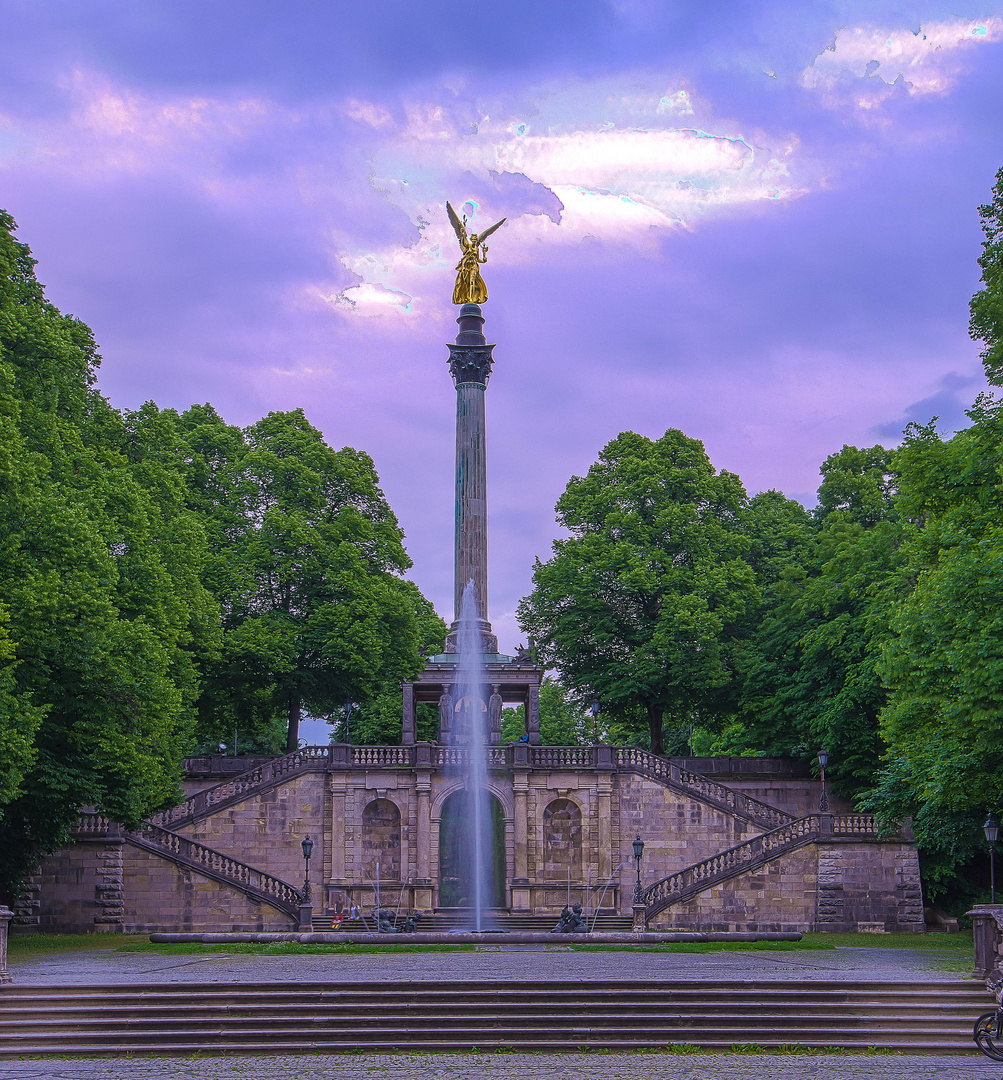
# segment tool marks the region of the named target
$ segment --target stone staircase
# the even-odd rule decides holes
[[[939,1053],[970,1053],[977,1062],[971,1034],[974,1019],[993,1004],[982,986],[961,981],[816,983],[765,981],[751,982],[576,982],[573,988],[558,982],[315,983],[212,983],[36,987],[11,985],[0,990],[0,1058],[52,1055],[327,1053],[406,1051],[519,1051],[630,1050],[684,1044],[717,1051],[754,1046],[770,1049],[801,1047]]]
[[[289,917],[294,924],[298,924],[301,893],[291,884],[189,838],[149,822],[143,822],[136,830],[128,831],[101,814],[82,814],[72,831],[75,837],[121,836],[125,842],[208,878],[237,889],[254,901],[267,904]]]
[[[686,902],[705,890],[725,881],[755,870],[769,862],[827,836],[850,836],[874,838],[878,834],[874,816],[859,814],[814,814],[800,818],[684,868],[648,886],[643,893],[646,923],[672,905]]]

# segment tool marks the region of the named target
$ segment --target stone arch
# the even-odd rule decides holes
[[[514,810],[514,802],[511,796],[511,791],[494,782],[489,778],[487,788],[488,794],[502,806],[504,820],[507,824],[513,822]],[[433,797],[430,809],[430,817],[433,822],[441,822],[443,808],[447,800],[458,791],[464,790],[465,786],[460,780],[448,786],[443,786]]]
[[[376,862],[380,864],[380,880],[385,881],[401,881],[401,813],[396,804],[385,798],[378,798],[365,805],[362,816],[362,849],[363,871],[374,881],[376,877]]]
[[[474,862],[471,852],[472,838],[470,832],[472,817],[469,792],[461,786],[453,790],[440,804],[440,821],[438,833],[438,865],[439,907],[472,907],[474,894],[472,879]],[[500,800],[489,791],[488,824],[490,847],[486,863],[490,878],[485,907],[504,907],[507,863],[504,808]]]
[[[545,808],[543,815],[543,830],[544,878],[551,881],[562,881],[568,878],[569,872],[573,880],[582,877],[582,812],[576,803],[564,797],[551,801]]]

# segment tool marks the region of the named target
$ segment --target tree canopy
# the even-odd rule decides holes
[[[299,711],[326,716],[348,698],[367,703],[421,668],[420,646],[432,643],[442,624],[415,585],[402,577],[410,565],[401,529],[384,497],[371,458],[349,447],[333,451],[300,410],[271,414],[244,430],[227,425],[208,404],[180,413],[148,404],[134,412],[115,410],[94,387],[99,359],[90,329],[46,302],[28,247],[13,238],[14,221],[0,213],[0,900],[13,900],[42,855],[62,844],[83,806],[90,806],[129,826],[179,798],[182,758],[198,745],[240,729],[264,750],[296,747]]]
[[[518,605],[519,626],[533,639],[540,661],[558,671],[563,685],[574,692],[598,694],[607,712],[626,721],[643,716],[652,751],[662,753],[664,717],[678,725],[731,679],[727,638],[757,594],[754,574],[745,557],[750,545],[741,524],[746,495],[737,475],[714,471],[700,442],[671,429],[656,441],[627,431],[606,446],[585,478],[573,477],[556,505],[558,521],[572,536],[554,542],[552,559],[534,565],[534,591]]]

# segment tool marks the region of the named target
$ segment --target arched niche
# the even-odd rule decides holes
[[[579,879],[582,875],[582,814],[578,806],[571,799],[555,799],[545,807],[543,818],[544,877],[548,880],[566,880],[570,873],[571,879]]]
[[[382,881],[401,881],[401,816],[396,804],[386,799],[377,798],[365,806],[362,817],[362,855],[364,871],[372,881],[376,881],[376,865],[379,861],[379,876]]]
[[[443,802],[439,830],[439,907],[474,907],[474,809],[470,793],[463,788],[449,795]],[[485,907],[499,908],[504,906],[505,890],[505,827],[503,806],[492,794],[486,794],[487,821],[484,829],[486,881],[484,885]]]

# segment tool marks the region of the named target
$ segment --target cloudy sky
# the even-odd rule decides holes
[[[776,487],[811,505],[822,459],[845,443],[895,442],[905,422],[939,416],[946,432],[965,423],[963,411],[983,386],[977,348],[967,337],[967,300],[978,285],[979,216],[1003,157],[1003,1],[933,3],[803,0],[485,0],[481,3],[218,0],[4,0],[0,56],[0,204],[16,217],[54,303],[93,326],[104,354],[100,386],[119,407],[211,401],[231,423],[247,424],[270,410],[303,407],[331,444],[368,450],[407,534],[416,580],[446,618],[451,617],[453,407],[444,343],[456,334],[451,294],[456,247],[442,208],[447,197],[480,225],[509,217],[490,244],[486,334],[498,347],[488,395],[491,615],[505,649],[521,639],[512,612],[555,533],[553,505],[570,475],[585,472],[601,446],[625,428],[656,437],[671,426],[704,440],[715,466],[739,472],[750,492]]]

